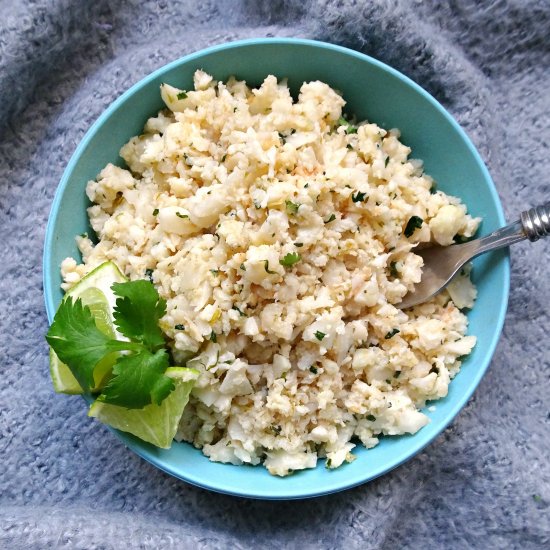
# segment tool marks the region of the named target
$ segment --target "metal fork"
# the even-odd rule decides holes
[[[406,294],[403,299],[396,307],[403,309],[425,302],[445,288],[452,278],[467,262],[483,253],[509,246],[526,238],[533,242],[543,237],[550,235],[550,202],[522,212],[519,220],[496,231],[482,238],[465,243],[443,247],[437,246],[424,249],[414,252],[424,259],[421,282],[415,285],[414,289]]]

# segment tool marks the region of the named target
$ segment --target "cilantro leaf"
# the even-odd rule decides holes
[[[186,91],[182,91],[177,94],[177,99],[180,100],[184,99],[188,97]]]
[[[352,194],[351,197],[353,202],[355,203],[364,201],[366,196],[366,193],[358,191],[356,194]]]
[[[421,227],[423,223],[423,219],[417,216],[412,216],[407,223],[404,232],[405,237],[411,237],[417,229]]]
[[[286,200],[285,203],[287,212],[290,214],[295,214],[299,211],[300,203],[294,203],[294,202],[290,200]]]
[[[357,127],[353,125],[347,120],[343,117],[343,116],[339,118],[338,122],[339,126],[344,126],[345,128],[345,133],[348,134],[357,133]]]
[[[320,341],[322,341],[326,335],[326,334],[320,331],[316,331],[314,334],[315,338]]]
[[[140,409],[152,403],[159,404],[165,399],[174,388],[174,382],[164,374],[169,365],[169,359],[166,349],[161,349],[153,353],[143,348],[138,352],[133,354],[119,356],[113,368],[113,377],[98,398],[99,401],[131,409]]]
[[[298,252],[294,252],[292,253],[288,253],[278,262],[282,265],[286,267],[290,267],[301,260],[301,256]]]
[[[148,280],[137,280],[123,283],[114,283],[112,287],[113,291],[118,297],[113,315],[116,326],[123,335],[134,341],[140,342],[152,351],[165,346],[165,341],[161,330],[158,325],[158,321],[166,313],[166,301],[160,297],[156,289]]]
[[[46,336],[46,340],[61,361],[67,365],[84,391],[89,392],[94,386],[94,379],[93,375],[95,367],[105,356],[117,351],[137,349],[137,345],[131,342],[124,342],[111,339],[98,329],[93,316],[89,308],[83,305],[80,298],[73,302],[72,297],[67,297],[61,304],[55,315],[53,322]]]

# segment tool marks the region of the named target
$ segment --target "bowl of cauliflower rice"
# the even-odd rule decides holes
[[[402,311],[398,303],[422,276],[422,258],[414,252],[429,245],[449,246],[505,225],[502,209],[491,178],[474,146],[451,116],[423,89],[390,67],[357,52],[321,42],[290,39],[261,39],[226,44],[192,54],[157,70],[122,95],[96,121],[74,153],[57,190],[48,225],[44,253],[44,290],[50,322],[63,301],[108,265],[124,281],[146,281],[158,298],[158,328],[169,371],[193,373],[179,409],[169,396],[162,412],[174,428],[163,445],[135,430],[116,398],[100,395],[90,413],[111,426],[126,445],[159,468],[190,483],[216,491],[255,498],[304,498],[343,490],[375,478],[413,457],[447,426],[469,399],[489,364],[502,328],[508,297],[509,263],[506,251],[488,254],[461,271],[445,291],[423,304]],[[123,413],[110,422],[96,410],[104,400]],[[128,336],[116,313],[110,312],[121,336]],[[88,394],[89,403],[102,391],[98,384],[89,392],[67,391]],[[163,407],[153,390],[151,407]],[[115,365],[105,379],[123,372]]]

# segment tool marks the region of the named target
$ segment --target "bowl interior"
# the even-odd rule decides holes
[[[460,127],[433,98],[411,81],[396,71],[371,58],[340,47],[306,40],[275,39],[246,41],[219,46],[185,57],[160,69],[134,86],[107,109],[89,131],[75,152],[64,174],[54,200],[48,224],[44,254],[44,290],[48,316],[51,321],[61,298],[59,265],[66,256],[80,257],[73,237],[89,229],[86,213],[88,202],[84,191],[87,181],[94,178],[108,162],[123,164],[117,152],[129,138],[140,133],[147,118],[163,107],[159,93],[159,85],[164,82],[186,89],[192,88],[193,73],[199,67],[222,81],[233,75],[255,85],[260,84],[269,73],[287,79],[294,95],[305,80],[322,80],[341,92],[347,102],[346,111],[361,120],[368,119],[386,128],[395,127],[401,129],[402,141],[412,148],[412,158],[423,159],[427,173],[434,177],[439,189],[462,198],[472,215],[483,217],[481,232],[487,233],[504,224],[502,209],[491,179],[479,155]],[[361,447],[356,449],[357,460],[334,471],[325,470],[322,460],[316,469],[300,472],[283,479],[270,476],[262,467],[234,466],[211,462],[189,444],[174,444],[170,450],[160,450],[127,434],[116,432],[131,449],[160,468],[186,481],[217,491],[258,498],[300,498],[333,492],[356,485],[383,474],[411,457],[436,437],[460,410],[475,389],[490,361],[502,327],[507,301],[509,281],[509,264],[507,252],[497,252],[478,258],[474,263],[473,279],[478,288],[478,300],[473,310],[468,313],[470,334],[478,335],[478,343],[449,388],[448,397],[438,401],[434,412],[427,412],[432,422],[415,435],[383,438],[377,447],[367,451]]]

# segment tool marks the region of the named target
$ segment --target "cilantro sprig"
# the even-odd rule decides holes
[[[94,371],[96,366],[114,354],[118,354],[112,370],[112,376],[98,397],[99,401],[131,409],[140,409],[152,403],[160,404],[174,388],[174,382],[164,374],[170,363],[163,335],[157,321],[166,313],[166,301],[161,298],[151,282],[143,280],[112,284],[112,290],[118,298],[112,315],[118,331],[129,340],[119,340],[109,337],[97,328],[93,314],[79,299],[74,301],[71,296],[61,303],[46,337],[47,341],[61,361],[67,365],[85,392],[90,394],[94,389]]]

